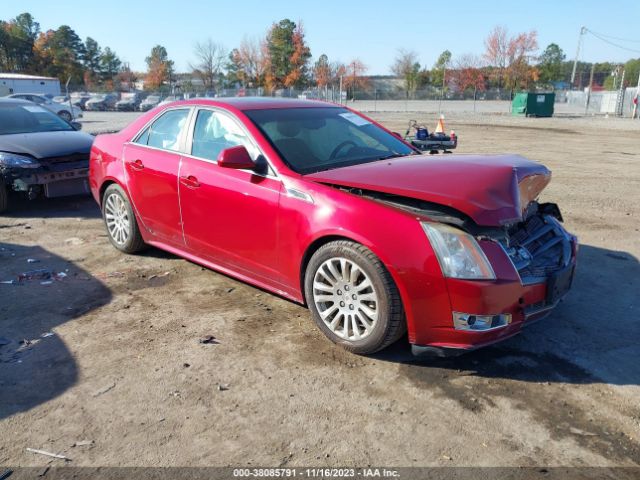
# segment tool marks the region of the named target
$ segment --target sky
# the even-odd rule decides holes
[[[580,59],[584,61],[622,61],[640,57],[640,1],[599,1],[531,0],[486,2],[458,0],[448,2],[372,0],[363,1],[333,0],[311,1],[207,0],[170,2],[143,0],[111,0],[104,2],[57,0],[22,0],[18,2],[3,1],[0,18],[7,20],[25,11],[30,12],[45,31],[67,23],[83,40],[90,35],[103,47],[109,46],[136,71],[146,71],[145,59],[154,45],[164,44],[179,73],[188,71],[195,42],[210,38],[231,50],[245,37],[262,38],[272,23],[285,18],[303,22],[307,41],[315,59],[324,52],[333,61],[347,62],[356,57],[366,64],[370,75],[387,75],[399,48],[416,51],[421,65],[431,68],[441,52],[448,48],[454,57],[469,53],[481,55],[484,50],[484,39],[494,26],[503,25],[512,33],[537,30],[540,51],[550,43],[558,43],[571,61],[575,55],[580,29],[583,25],[598,33],[636,41],[609,40],[633,50],[628,51],[612,46],[591,35],[585,35]]]

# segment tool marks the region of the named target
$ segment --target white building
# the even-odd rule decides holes
[[[8,95],[14,93],[33,93],[56,96],[61,94],[59,78],[36,76],[11,73],[0,73],[0,95]]]

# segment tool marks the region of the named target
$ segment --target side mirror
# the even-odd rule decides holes
[[[246,148],[241,145],[231,147],[221,151],[218,157],[217,162],[220,167],[238,169],[248,169],[252,170],[256,167]]]
[[[69,123],[71,124],[71,126],[75,129],[73,130],[80,131],[82,128],[82,124],[79,122],[73,121]]]

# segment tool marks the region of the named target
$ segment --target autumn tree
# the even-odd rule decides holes
[[[533,30],[510,37],[506,28],[501,26],[496,26],[485,40],[485,50],[484,57],[488,64],[493,67],[494,77],[497,85],[513,89],[519,86],[526,86],[529,80],[537,80],[537,70],[531,66],[533,54],[537,49],[537,32]]]
[[[157,45],[152,48],[150,55],[145,59],[148,69],[145,81],[145,88],[152,90],[160,88],[165,81],[170,81],[173,68],[173,61],[169,60],[167,51],[165,47],[161,45]]]
[[[201,79],[206,90],[214,90],[226,61],[228,54],[226,48],[222,45],[215,42],[210,38],[202,42],[197,42],[194,47],[193,53],[196,58],[196,62],[189,65],[195,75]]]
[[[414,93],[418,86],[420,79],[420,65],[417,60],[417,53],[413,51],[408,51],[403,49],[399,49],[397,55],[391,68],[391,71],[397,76],[403,78],[405,86],[405,91],[408,97],[410,93]]]
[[[351,98],[354,99],[356,89],[364,89],[368,87],[369,81],[364,75],[369,68],[357,58],[350,61],[345,67],[345,71],[343,80],[343,84],[347,92],[351,91]]]
[[[266,43],[267,62],[268,70],[267,81],[274,86],[301,86],[306,80],[307,64],[311,54],[310,49],[306,44],[302,25],[297,25],[289,19],[284,19],[272,26],[267,36]]]
[[[326,54],[322,54],[318,59],[314,65],[313,70],[313,74],[316,84],[320,88],[325,88],[332,80],[332,72],[330,63]]]
[[[68,26],[64,25],[55,30],[50,30],[40,34],[34,45],[34,51],[38,65],[37,68],[39,74],[56,77],[58,77],[63,84],[69,78],[76,82],[80,82],[83,78],[84,68],[82,61],[85,55],[83,43],[74,30]]]
[[[486,90],[486,83],[484,74],[481,68],[482,66],[482,62],[480,58],[472,54],[464,54],[457,58],[455,63],[455,67],[452,71],[452,75],[456,85],[462,93],[463,92],[471,88],[474,92],[474,99],[476,97],[477,92]]]

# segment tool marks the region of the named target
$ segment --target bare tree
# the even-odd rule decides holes
[[[418,54],[414,51],[408,51],[404,49],[399,49],[397,55],[391,68],[391,70],[395,75],[404,79],[405,84],[405,88],[407,95],[411,92],[415,92],[419,79],[420,65],[417,60]]]
[[[216,85],[216,81],[221,72],[222,68],[225,64],[228,54],[224,46],[215,42],[210,38],[202,42],[197,42],[194,47],[193,53],[196,58],[196,62],[189,65],[194,74],[201,79],[206,90],[213,90]]]

